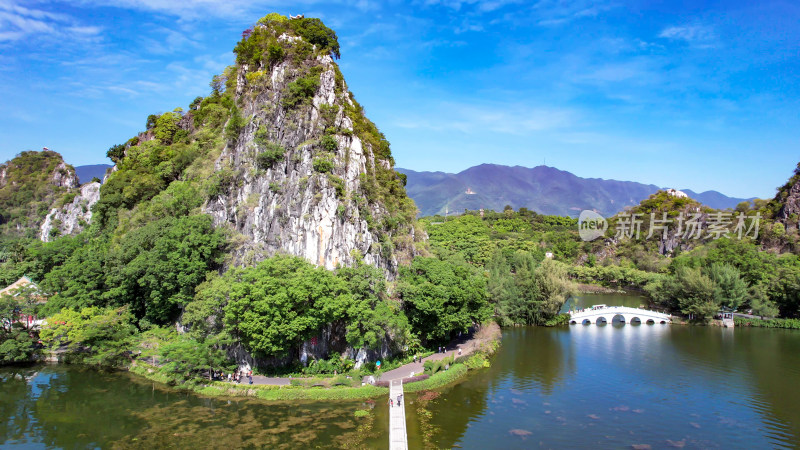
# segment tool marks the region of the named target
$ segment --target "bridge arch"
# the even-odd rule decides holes
[[[625,316],[621,314],[615,314],[612,318],[611,322],[613,323],[611,324],[617,324],[617,323],[621,324],[625,324],[627,322]]]
[[[636,316],[635,316],[631,318],[629,322],[632,325],[641,325],[642,322],[640,318]]]
[[[654,325],[655,324],[655,320],[651,318],[650,318],[646,320],[646,324],[650,325]]]
[[[586,318],[582,321],[582,325],[591,325],[592,323],[592,321],[590,319]]]
[[[595,320],[596,325],[604,325],[608,323],[607,319],[603,316],[599,316],[598,318],[597,316],[596,322]]]

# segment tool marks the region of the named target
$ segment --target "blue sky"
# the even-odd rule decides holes
[[[6,160],[23,150],[47,147],[60,152],[72,165],[106,163],[105,150],[144,129],[146,115],[186,106],[197,95],[208,95],[210,78],[233,62],[232,49],[244,29],[271,11],[321,18],[338,33],[342,49],[341,68],[350,87],[371,118],[388,137],[398,166],[415,170],[459,171],[484,162],[532,167],[544,163],[586,177],[613,178],[702,191],[714,189],[733,196],[770,198],[800,160],[800,69],[800,6],[797,2],[605,1],[425,0],[410,2],[360,0],[347,2],[210,0],[76,0],[69,2],[42,0],[0,0],[0,160]]]

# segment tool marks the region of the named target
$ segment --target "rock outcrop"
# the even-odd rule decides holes
[[[82,231],[91,221],[92,214],[91,207],[99,200],[100,194],[100,188],[101,184],[97,182],[92,182],[81,186],[80,191],[75,193],[75,195],[71,202],[65,203],[63,206],[52,208],[46,217],[40,228],[40,239],[45,242],[49,242],[52,238],[63,235],[76,234]]]
[[[35,237],[45,219],[45,212],[51,209],[52,205],[59,204],[79,186],[78,178],[73,167],[65,163],[60,154],[49,150],[39,152],[26,151],[9,161],[0,165],[0,234],[19,236]]]
[[[788,227],[796,228],[800,227],[800,164],[798,164],[793,176],[779,191],[774,201],[781,206],[776,217]]]
[[[254,60],[242,61],[236,66],[235,98],[244,125],[230,140],[216,164],[216,171],[231,174],[221,193],[205,204],[205,211],[214,217],[216,225],[228,224],[242,236],[235,251],[238,263],[256,262],[278,252],[300,256],[330,270],[338,265],[351,265],[359,258],[382,269],[390,279],[395,276],[399,261],[413,257],[415,238],[413,224],[416,208],[406,196],[400,176],[393,170],[394,161],[388,152],[388,144],[375,126],[364,117],[361,107],[355,102],[330,54],[314,48],[301,59],[296,48],[310,45],[299,37],[260,24],[249,39],[258,39],[293,56],[277,61]]]

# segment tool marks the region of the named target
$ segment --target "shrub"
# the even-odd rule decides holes
[[[265,146],[265,150],[257,155],[256,160],[259,169],[266,170],[272,167],[284,158],[285,149],[277,143],[268,142]]]
[[[267,61],[270,66],[274,65],[280,62],[284,59],[285,55],[283,48],[276,43],[269,43],[267,50]]]
[[[337,176],[329,174],[328,178],[331,184],[335,188],[337,198],[341,199],[345,197],[346,190],[345,183],[343,179]]]
[[[109,148],[107,152],[107,157],[115,163],[119,163],[123,159],[125,155],[125,145],[121,144],[117,144]]]
[[[369,416],[369,414],[370,414],[368,410],[357,410],[356,412],[355,410],[354,416],[357,418],[361,418]]]
[[[290,23],[291,27],[308,42],[315,45],[320,49],[329,51],[332,56],[336,58],[340,58],[340,49],[336,33],[325,25],[319,18],[302,18],[291,20]]]
[[[329,152],[335,152],[338,148],[338,144],[334,138],[330,135],[326,135],[321,138],[320,143],[321,147],[325,150]]]
[[[225,129],[225,135],[226,139],[232,142],[238,141],[239,135],[241,131],[245,124],[245,122],[236,106],[233,106],[230,118],[227,125]]]
[[[308,100],[313,97],[319,87],[320,82],[319,78],[322,71],[322,67],[318,66],[312,68],[307,75],[289,83],[283,93],[282,105],[286,108],[292,108]]]
[[[321,173],[326,173],[330,172],[333,168],[333,162],[329,158],[323,157],[314,158],[312,165],[314,170]]]

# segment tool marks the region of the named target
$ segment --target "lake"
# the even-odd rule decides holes
[[[741,448],[794,447],[800,436],[800,336],[799,331],[669,325],[576,325],[558,328],[521,327],[504,330],[502,345],[489,368],[475,372],[462,382],[425,397],[407,394],[406,405],[410,449],[426,446],[476,448],[646,448]],[[64,365],[0,370],[0,443],[4,448],[87,447],[149,448],[171,446],[201,448],[259,446],[276,448],[339,447],[388,448],[388,409],[384,401],[274,404],[245,399],[209,399],[169,389],[125,373],[106,373]],[[613,305],[608,296],[591,296],[578,301]],[[369,419],[356,419],[353,413],[361,408],[372,411]],[[643,299],[626,296],[627,306],[637,306]]]

